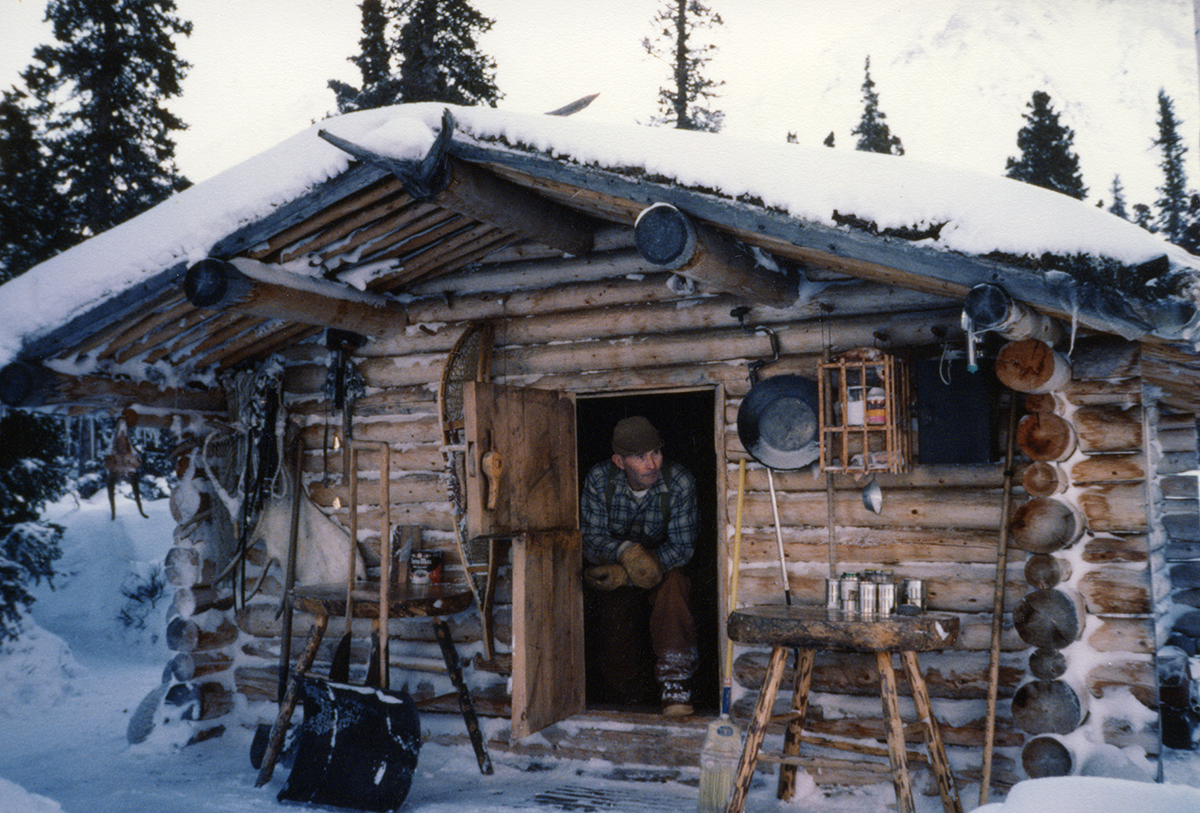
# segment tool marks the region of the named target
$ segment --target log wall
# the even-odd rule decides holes
[[[1016,375],[1008,384],[1027,393],[1025,423],[1037,427],[1017,434],[1021,450],[1034,462],[1023,479],[1037,494],[1016,507],[1012,537],[1015,547],[1025,551],[1026,573],[1034,583],[1013,612],[1019,634],[1030,647],[1027,670],[1012,702],[1012,714],[1025,739],[1021,754],[1022,769],[1029,777],[1061,775],[1078,769],[1077,739],[1123,747],[1138,745],[1150,755],[1157,755],[1154,604],[1151,588],[1149,489],[1162,462],[1144,404],[1154,403],[1138,375],[1138,346],[1104,339],[1078,342],[1070,359],[1057,353],[1060,364],[1070,365],[1070,375],[1051,392],[1024,386]],[[1020,355],[1030,352],[1029,341],[1007,345]],[[1043,457],[1048,448],[1058,453]]]
[[[767,354],[766,339],[743,331],[728,313],[738,300],[702,291],[677,296],[654,274],[536,290],[417,300],[409,305],[410,326],[400,334],[366,344],[355,358],[368,390],[355,405],[354,436],[391,446],[392,524],[421,526],[421,546],[444,551],[448,579],[464,580],[456,549],[438,426],[436,389],[446,354],[470,320],[488,318],[496,322],[493,379],[500,383],[568,390],[580,394],[710,387],[725,400],[717,406],[716,470],[696,474],[716,478],[720,499],[716,526],[726,529],[721,547],[722,580],[729,574],[738,462],[748,458],[737,437],[735,417],[749,387],[748,363]],[[834,570],[884,569],[927,580],[929,609],[959,615],[963,630],[953,650],[920,656],[951,758],[962,780],[978,779],[986,706],[991,619],[1003,482],[1002,465],[934,466],[916,464],[908,473],[879,475],[885,501],[879,515],[863,507],[860,482],[847,475],[833,476],[830,503],[824,478],[809,471],[777,473],[775,479],[790,592],[798,603],[822,603],[825,579]],[[1077,697],[1102,698],[1127,688],[1141,692],[1149,685],[1143,669],[1153,635],[1136,557],[1145,555],[1145,522],[1139,523],[1125,483],[1097,482],[1094,501],[1079,509],[1084,521],[1110,513],[1121,518],[1112,532],[1084,533],[1073,545],[1064,571],[1089,612],[1078,642],[1106,655],[1106,669],[1070,675]],[[775,329],[783,356],[763,373],[815,375],[822,354],[885,341],[898,348],[917,348],[960,335],[960,303],[869,283],[833,283],[787,309],[753,308],[746,322]],[[340,430],[342,415],[331,413],[322,393],[327,358],[320,345],[291,348],[285,382],[287,410],[305,423],[305,477],[313,499],[345,526],[349,525],[340,456],[321,447]],[[882,714],[871,663],[858,655],[818,655],[808,722],[813,736],[843,742],[884,741]],[[766,470],[748,459],[738,604],[782,604],[783,596]],[[1005,785],[1022,777],[1018,756],[1027,734],[1014,724],[1011,702],[1026,679],[1030,650],[1006,616],[1003,626],[994,782]],[[270,700],[279,629],[262,609],[241,615],[243,640],[236,685],[251,700]],[[618,725],[579,739],[573,726],[547,748],[562,755],[626,754],[629,760],[654,764],[659,753],[653,735],[641,746]],[[869,754],[817,747],[805,758],[817,782],[844,784],[880,782],[880,761]],[[1041,399],[1059,414],[1080,397],[1091,407],[1137,406],[1142,389],[1071,385]],[[437,663],[428,624],[406,620],[392,625],[394,666],[416,658]],[[736,652],[734,714],[745,720],[761,679],[763,651],[739,647]],[[508,714],[504,675],[467,670],[485,713]],[[1141,724],[1104,717],[1102,737],[1116,745],[1149,744],[1152,738]],[[429,698],[448,691],[436,669],[415,677],[412,669],[393,674],[393,685],[408,685]],[[1029,591],[1023,556],[1010,556],[1005,607],[1011,611]],[[472,610],[452,619],[464,656],[478,652],[479,622]],[[378,473],[364,469],[359,527],[377,528],[380,512],[370,480]],[[506,581],[498,601],[501,651],[510,639]],[[905,709],[907,738],[918,744],[920,733],[911,705]],[[533,746],[500,738],[491,746],[519,750]],[[308,622],[297,616],[293,635],[304,636]],[[1091,444],[1101,416],[1081,434]],[[1067,472],[1079,460],[1070,456],[1060,466]],[[330,638],[340,637],[340,623],[333,621]],[[1014,504],[1027,497],[1018,483]],[[1142,420],[1122,413],[1123,425]]]

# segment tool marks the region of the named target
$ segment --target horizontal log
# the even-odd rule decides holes
[[[835,537],[837,561],[849,570],[900,568],[905,564],[921,562],[994,563],[997,557],[998,534],[995,530],[911,529],[870,528],[838,526]],[[788,561],[792,563],[808,562],[823,563],[828,561],[829,537],[827,528],[800,528],[786,527],[782,533]],[[777,539],[773,528],[746,527],[741,542],[741,559],[743,563],[766,562],[778,557]],[[730,514],[734,514],[736,506],[730,506]],[[728,538],[731,543],[733,531],[731,527]]]
[[[1194,423],[1184,428],[1163,428],[1161,421],[1155,436],[1161,450],[1165,452],[1188,451],[1194,451],[1197,447],[1197,432]]]
[[[1074,544],[1083,534],[1085,523],[1080,513],[1066,501],[1047,497],[1035,497],[1015,507],[1009,519],[1010,546],[1033,553],[1051,553]]]
[[[510,376],[574,374],[583,370],[633,370],[638,368],[672,366],[758,358],[765,354],[764,339],[732,324],[729,328],[668,335],[641,335],[614,341],[583,341],[513,348],[497,347],[493,357],[493,369]],[[949,311],[938,311],[885,318],[882,324],[877,316],[849,318],[835,324],[833,342],[840,346],[870,345],[877,331],[885,331],[896,344],[918,346],[932,343],[936,339],[929,333],[928,325],[949,319]],[[391,387],[438,381],[445,354],[388,359],[365,358],[358,367],[369,387]],[[820,334],[803,324],[777,330],[782,353],[788,355],[817,356],[824,347]]]
[[[407,324],[407,312],[398,301],[315,277],[303,277],[276,266],[242,257],[226,261],[211,258],[199,261],[189,268],[183,282],[185,295],[195,307],[341,329],[366,335],[383,335]]]
[[[895,489],[885,493],[881,512],[876,514],[864,505],[859,494],[838,493],[834,507],[834,520],[837,525],[885,529],[896,528],[947,528],[997,530],[1000,522],[1000,502],[996,495],[989,493],[973,493],[967,490],[954,490],[934,495],[923,489],[905,490]],[[828,520],[827,502],[824,492],[776,493],[781,520],[789,526],[807,526],[826,527]],[[747,527],[774,527],[770,495],[752,491],[744,497],[744,522]]]
[[[446,470],[445,456],[438,446],[421,444],[400,450],[393,449],[390,460],[391,471],[395,473],[428,472],[440,473]],[[316,477],[315,479],[309,479],[309,483],[320,481],[328,474],[332,481],[340,481],[342,470],[340,451],[329,450],[323,454],[320,445],[314,450],[310,450],[306,453],[304,461],[304,471],[306,479]]]
[[[40,407],[69,406],[90,411],[106,411],[115,415],[127,408],[166,409],[173,414],[188,413],[222,417],[228,412],[224,391],[218,388],[200,390],[175,387],[161,387],[149,382],[89,375],[72,376],[29,362],[13,362],[0,368],[0,402],[7,406],[31,409]]]
[[[750,301],[773,306],[786,306],[797,298],[795,277],[760,265],[748,248],[729,239],[721,233],[698,222],[668,203],[655,203],[640,213],[635,223],[635,245],[644,259],[715,289],[737,294]]]
[[[1086,519],[1088,528],[1094,533],[1144,533],[1148,527],[1146,487],[1143,483],[1129,484],[1092,484],[1078,490],[1076,500]]]
[[[1169,475],[1157,478],[1156,483],[1160,495],[1166,499],[1177,499],[1196,500],[1199,496],[1197,478],[1193,475]]]
[[[238,632],[238,626],[228,617],[221,617],[210,630],[208,626],[213,622],[206,617],[201,624],[191,618],[175,617],[168,622],[166,636],[167,648],[177,652],[207,652],[228,646],[236,640]]]
[[[1070,560],[1046,554],[1031,554],[1026,561],[1024,571],[1026,582],[1035,589],[1047,589],[1055,587],[1060,583],[1069,579],[1072,571]]]
[[[1028,394],[1024,400],[1027,410],[1055,412],[1062,415],[1070,411],[1070,406],[1103,405],[1131,406],[1142,403],[1142,381],[1136,377],[1117,380],[1082,380],[1074,378],[1062,388],[1052,393]]]
[[[210,610],[227,610],[233,607],[234,597],[232,591],[225,589],[220,589],[205,585],[181,586],[175,593],[172,605],[179,615],[186,618]]]
[[[1143,427],[1143,409],[1139,406],[1124,407],[1111,405],[1079,407],[1070,418],[1077,432],[1079,449],[1088,454],[1137,451],[1142,449],[1144,444]]]
[[[1021,484],[1029,495],[1035,497],[1044,497],[1063,493],[1068,487],[1070,483],[1066,473],[1057,463],[1046,461],[1034,461],[1021,472]]]
[[[1125,454],[1098,454],[1082,457],[1071,463],[1069,472],[1071,482],[1077,485],[1087,485],[1112,482],[1142,482],[1146,477],[1148,469],[1146,458],[1143,452]]]
[[[1146,562],[1149,554],[1147,537],[1140,535],[1097,535],[1087,537],[1082,549],[1083,561],[1094,564]]]
[[[396,503],[415,503],[440,501],[448,499],[448,480],[439,474],[423,473],[393,474],[389,481],[390,498]],[[350,487],[342,485],[325,485],[315,482],[309,485],[309,494],[313,501],[322,506],[332,505],[335,498],[342,505],[349,505]],[[377,471],[360,473],[358,503],[360,510],[368,507],[375,508],[380,506],[380,488]],[[359,463],[369,462],[368,458]]]
[[[1079,590],[1084,598],[1088,611],[1095,614],[1144,615],[1151,611],[1150,588],[1150,575],[1145,569],[1130,570],[1117,567],[1106,567],[1087,572],[1079,582]]]
[[[1061,388],[1071,379],[1071,363],[1065,357],[1037,338],[1008,342],[998,351],[995,362],[996,375],[1004,385],[1017,392],[1029,393],[1052,392]]]
[[[1074,377],[1081,380],[1098,379],[1102,380],[1123,379],[1139,376],[1141,370],[1141,349],[1139,345],[1113,336],[1093,336],[1078,339],[1072,349],[1071,356]]]
[[[1074,750],[1057,738],[1049,735],[1032,737],[1022,748],[1021,756],[1022,766],[1026,774],[1032,779],[1072,775],[1078,763]]]
[[[961,568],[952,576],[924,576],[927,595],[927,609],[938,612],[977,613],[991,610],[994,592],[995,572],[994,567]],[[776,558],[755,569],[743,568],[739,577],[739,603],[743,606],[779,603],[782,599],[783,589],[780,579],[778,564]],[[827,573],[827,569],[820,574],[788,572],[793,598],[797,604],[823,605],[825,592],[824,583]],[[1014,608],[1028,589],[1017,568],[1006,581],[1005,606]],[[911,570],[904,575],[914,575]]]
[[[218,570],[214,562],[202,555],[201,550],[195,547],[173,547],[168,550],[164,565],[164,575],[168,583],[176,587],[189,587],[200,584],[209,584],[218,574]]]
[[[1013,612],[1013,624],[1023,640],[1034,646],[1055,649],[1062,649],[1082,636],[1085,624],[1085,608],[1081,597],[1073,590],[1065,588],[1036,589],[1023,596]]]
[[[1093,617],[1089,625],[1093,629],[1085,634],[1085,641],[1093,649],[1099,652],[1122,652],[1134,654],[1149,654],[1155,651],[1155,634],[1153,620],[1149,618]]]
[[[1062,461],[1071,456],[1077,445],[1077,437],[1073,425],[1065,419],[1055,414],[1047,412],[1034,412],[1022,418],[1017,427],[1016,439],[1019,449],[1032,461]]]
[[[1019,687],[1014,694],[1011,706],[1013,722],[1019,728],[1029,734],[1045,734],[1049,733],[1066,734],[1076,729],[1082,722],[1087,713],[1086,693],[1081,693],[1063,679],[1051,680],[1032,680]]]
[[[412,416],[407,420],[380,420],[355,422],[353,429],[355,441],[386,442],[393,446],[399,446],[415,443],[433,443],[440,442],[441,432],[438,420],[435,416]],[[319,424],[306,426],[301,433],[302,440],[309,449],[321,449],[325,441],[325,427]],[[378,456],[373,454],[363,457],[360,468],[365,470],[378,471]],[[332,434],[341,435],[340,426]]]
[[[989,657],[987,653],[956,653],[950,666],[940,665],[943,660],[930,653],[922,653],[920,661],[931,697],[954,699],[982,699],[987,697],[988,685]],[[879,693],[879,681],[873,656],[856,653],[821,652],[816,655],[812,680],[812,690],[832,694],[876,697]],[[748,689],[757,689],[762,685],[769,653],[762,651],[744,652],[736,658],[733,675],[739,686]],[[999,691],[1001,697],[1011,697],[1024,675],[1024,665],[1011,661],[1001,665]],[[790,664],[786,669],[782,685],[791,686],[795,682]],[[898,687],[901,694],[912,694],[905,680],[900,680]]]
[[[1153,660],[1150,655],[1131,655],[1115,656],[1097,664],[1088,671],[1085,680],[1087,691],[1095,698],[1103,698],[1109,690],[1128,689],[1133,696],[1148,709],[1157,709],[1159,702],[1157,677]]]
[[[215,650],[206,652],[179,652],[173,656],[164,669],[164,682],[171,680],[186,682],[227,671],[232,667],[233,657],[227,650]]]
[[[874,476],[886,496],[892,489],[948,489],[967,488],[978,491],[1003,488],[1003,471],[1001,465],[926,465],[916,464],[903,474],[880,472]],[[825,493],[825,477],[814,477],[810,470],[795,471],[774,471],[773,475],[776,491],[815,492]],[[767,469],[759,463],[747,465],[746,480],[746,491],[769,491]],[[832,474],[835,492],[847,492],[855,498],[859,497],[863,484],[861,478],[856,480],[854,475],[839,472]],[[741,402],[730,400],[732,414],[727,414],[726,421],[728,426],[736,426],[736,404]],[[735,465],[730,467],[730,472],[735,473]]]
[[[1035,679],[1046,680],[1052,680],[1061,677],[1067,671],[1067,661],[1065,656],[1060,650],[1046,647],[1039,647],[1029,656],[1029,671]]]

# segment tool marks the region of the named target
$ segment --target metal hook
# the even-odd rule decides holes
[[[746,317],[749,312],[750,308],[746,306],[739,306],[731,310],[730,315],[738,319],[739,324],[744,331],[756,335],[763,334],[769,338],[772,355],[770,359],[760,359],[750,362],[748,366],[749,379],[752,384],[757,382],[761,369],[766,366],[777,362],[780,356],[780,347],[777,335],[773,330],[764,326],[750,327],[746,322]]]

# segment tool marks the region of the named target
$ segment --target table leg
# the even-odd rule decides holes
[[[911,689],[915,707],[922,723],[930,764],[933,770],[942,800],[945,813],[962,813],[963,809],[951,768],[947,759],[938,724],[933,714],[926,684],[921,673],[916,652],[912,651],[903,651],[900,657]]]
[[[449,676],[458,693],[460,709],[482,774],[489,775],[493,774],[493,767],[483,739],[469,691],[464,682],[461,669],[448,625],[442,618],[433,618],[433,625]]]
[[[753,776],[758,754],[763,742],[777,691],[783,675],[788,648],[778,646],[773,648],[762,687],[751,719],[732,794],[726,808],[726,813],[742,813]]]
[[[291,675],[275,721],[272,727],[255,786],[260,787],[268,782],[271,778],[282,747],[287,727],[298,700],[298,681],[310,668],[318,651],[324,633],[328,623],[328,615],[317,615],[306,646]]]
[[[911,813],[915,811],[905,751],[904,731],[899,712],[896,679],[892,664],[891,653],[877,651],[876,655],[888,748],[897,803],[897,813]]]
[[[782,754],[788,756],[798,756],[800,748],[802,732],[805,720],[815,653],[813,649],[798,649],[794,687],[791,706],[792,713],[786,724]],[[777,799],[790,800],[794,794],[796,781],[797,765],[785,762],[780,765],[777,794]]]

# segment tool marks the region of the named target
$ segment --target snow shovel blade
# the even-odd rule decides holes
[[[404,691],[387,691],[334,683],[317,678],[303,677],[298,679],[304,712],[294,764],[287,781],[277,797],[281,801],[310,803],[368,811],[393,811],[402,805],[410,788],[421,742],[419,719],[412,698]]]
[[[348,683],[349,679],[351,648],[351,635],[348,628],[347,631],[339,641],[332,658],[329,670],[329,681],[333,683]]]

